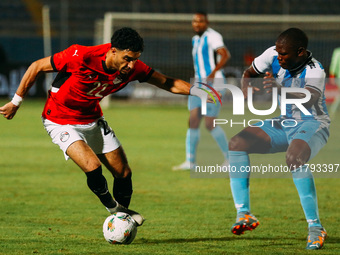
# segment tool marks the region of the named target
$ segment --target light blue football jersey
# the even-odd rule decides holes
[[[219,49],[225,47],[221,34],[210,28],[208,28],[201,36],[195,35],[192,39],[192,49],[193,61],[195,73],[195,77],[196,81],[205,82],[205,78],[210,74],[215,67],[218,61],[220,56],[215,52]],[[224,75],[221,69],[215,73],[215,78],[224,78]]]
[[[308,51],[309,57],[303,64],[293,70],[286,70],[279,65],[278,54],[274,45],[265,51],[259,56],[255,58],[252,64],[255,71],[260,74],[264,74],[266,72],[272,72],[277,82],[284,87],[307,88],[312,88],[320,93],[319,99],[312,107],[307,109],[311,115],[306,115],[302,113],[298,107],[293,104],[287,104],[286,115],[281,117],[294,119],[298,121],[309,119],[315,119],[321,122],[323,127],[329,128],[330,120],[326,106],[324,93],[325,89],[325,80],[326,74],[320,62],[313,58],[312,53]],[[279,94],[279,102],[281,98]]]

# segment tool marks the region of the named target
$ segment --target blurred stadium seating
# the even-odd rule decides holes
[[[94,24],[95,20],[103,17],[105,12],[144,12],[167,13],[191,13],[199,10],[203,10],[213,14],[312,14],[333,15],[340,14],[340,6],[337,0],[316,0],[312,1],[306,0],[198,0],[188,0],[183,2],[182,0],[127,0],[123,1],[101,0],[84,0],[80,1],[62,0],[0,0],[0,35],[2,47],[4,47],[8,55],[8,60],[13,61],[24,62],[39,57],[38,51],[35,47],[41,48],[41,41],[33,41],[41,36],[41,22],[37,21],[37,12],[33,13],[30,9],[30,5],[37,4],[35,6],[49,5],[51,12],[51,25],[54,32],[53,50],[59,51],[61,46],[68,45],[74,43],[93,44]],[[59,37],[62,30],[62,26],[63,8],[67,8],[68,12],[67,22],[68,26],[68,42],[61,42]],[[25,39],[31,39],[29,45],[31,50],[23,54],[14,50],[19,45],[24,46]],[[18,40],[10,40],[14,38]]]

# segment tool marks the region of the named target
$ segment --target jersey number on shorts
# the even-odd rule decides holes
[[[98,120],[97,124],[99,125],[97,126],[102,126],[104,130],[104,135],[106,135],[112,132],[112,131],[107,122],[107,121],[101,119],[99,120]]]
[[[105,96],[100,94],[103,93],[101,92],[105,91],[105,89],[110,85],[106,83],[102,84],[101,82],[95,82],[94,84],[96,87],[92,89],[92,90],[87,93],[87,95],[92,96],[103,98]]]

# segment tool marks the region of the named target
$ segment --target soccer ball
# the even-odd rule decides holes
[[[103,225],[103,233],[105,240],[109,242],[111,244],[130,244],[134,239],[137,233],[137,224],[129,214],[122,212],[117,212],[113,214],[106,218]]]

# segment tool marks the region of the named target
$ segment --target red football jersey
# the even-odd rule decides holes
[[[111,43],[95,46],[89,46],[73,45],[61,52],[54,54],[51,58],[51,63],[54,69],[58,74],[54,81],[42,114],[43,117],[59,124],[86,124],[94,121],[103,115],[99,104],[103,97],[116,92],[124,87],[130,82],[134,80],[141,82],[147,81],[154,71],[141,61],[137,60],[132,70],[125,76],[120,75],[120,71],[111,72],[107,68],[105,62],[106,53],[110,50]]]

